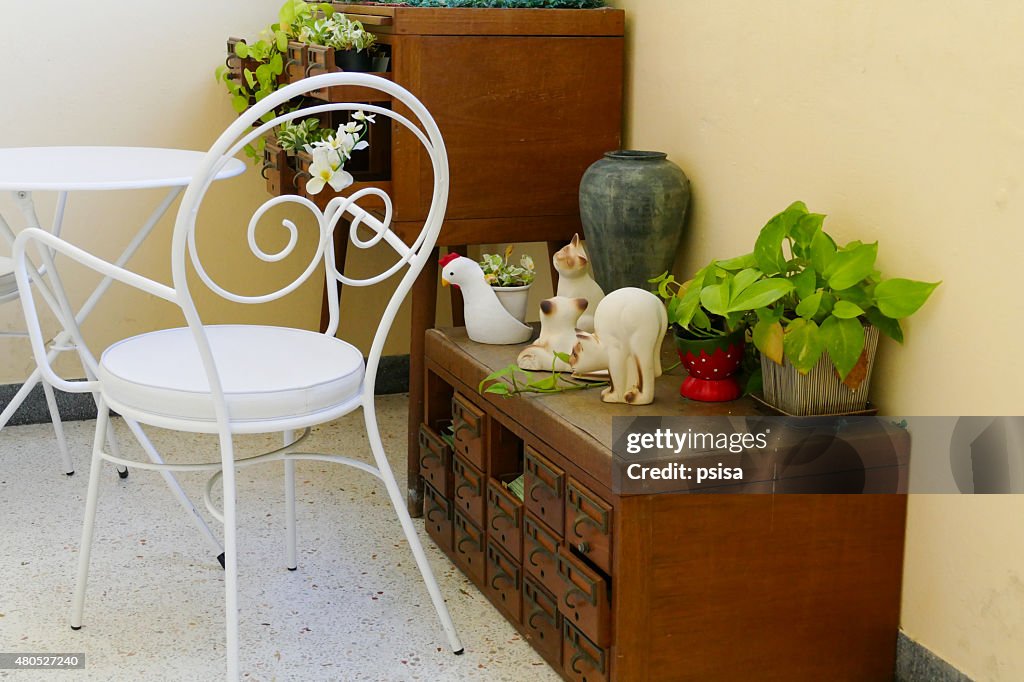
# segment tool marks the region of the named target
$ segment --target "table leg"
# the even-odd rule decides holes
[[[424,417],[425,401],[425,364],[424,359],[425,331],[435,325],[438,270],[438,249],[435,247],[414,285],[411,294],[410,370],[409,383],[407,480],[408,484],[407,506],[411,516],[418,517],[422,515],[423,495],[423,484],[419,474],[419,450],[418,439],[419,427]]]

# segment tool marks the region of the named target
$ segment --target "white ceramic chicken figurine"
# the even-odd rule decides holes
[[[491,287],[485,280],[483,270],[474,260],[451,253],[440,259],[442,285],[458,285],[464,299],[464,315],[467,333],[470,339],[479,343],[494,344],[516,344],[526,342],[532,336],[533,328],[518,321],[506,310]]]

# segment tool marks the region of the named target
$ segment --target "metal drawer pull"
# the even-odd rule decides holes
[[[557,624],[556,620],[548,615],[543,609],[537,609],[529,617],[527,622],[529,627],[536,629],[540,628],[534,624],[534,618],[538,616],[543,616],[547,622],[553,626]]]

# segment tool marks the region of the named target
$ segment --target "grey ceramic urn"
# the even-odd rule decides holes
[[[587,251],[596,280],[606,292],[629,286],[649,289],[648,280],[672,268],[683,234],[684,220],[690,197],[689,180],[681,169],[660,152],[621,150],[607,153],[588,168],[582,179],[579,193],[581,214]]]

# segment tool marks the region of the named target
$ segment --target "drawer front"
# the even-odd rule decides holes
[[[557,669],[561,668],[562,640],[561,625],[562,617],[557,608],[556,598],[526,574],[523,580],[523,624],[532,645],[550,665]]]
[[[485,513],[485,478],[483,473],[459,455],[455,455],[452,460],[453,476],[453,496],[455,507],[480,527],[484,527]]]
[[[562,669],[566,678],[575,682],[606,682],[609,678],[609,659],[608,652],[590,640],[567,620],[563,618],[563,664]]]
[[[524,484],[526,509],[540,519],[558,534],[562,535],[564,531],[564,515],[565,511],[564,498],[564,472],[527,445],[525,449],[525,473]]]
[[[306,68],[308,63],[307,44],[295,41],[289,41],[287,48],[286,55],[285,69],[290,82],[295,82],[306,77]]]
[[[460,395],[456,393],[452,400],[452,412],[455,448],[456,452],[480,470],[485,470],[484,457],[484,413]]]
[[[502,485],[500,481],[492,479],[488,481],[487,498],[487,513],[488,533],[489,537],[495,540],[517,563],[522,561],[522,529],[523,503]]]
[[[553,593],[558,597],[558,607],[566,620],[578,628],[597,644],[603,646],[610,646],[610,597],[608,585],[603,577],[564,548],[564,546],[559,548],[556,558],[558,575],[561,581],[561,589]]]
[[[493,541],[487,541],[486,579],[486,592],[496,606],[515,622],[521,622],[522,612],[522,602],[521,597],[522,575],[520,564],[516,562],[509,556]]]
[[[565,541],[607,573],[611,575],[612,507],[571,477],[567,481],[565,506],[566,516]]]
[[[524,519],[524,543],[523,560],[524,570],[551,593],[558,594],[562,591],[562,581],[558,574],[556,560],[559,544],[558,539],[537,519],[527,512]]]
[[[427,532],[440,547],[450,552],[452,548],[453,528],[451,503],[441,494],[428,483],[424,487],[424,521]]]
[[[484,587],[485,569],[484,536],[483,531],[456,509],[453,514],[453,551],[456,562],[464,573],[479,587]]]
[[[447,498],[451,498],[452,490],[451,449],[438,433],[425,424],[421,424],[419,433],[420,473],[424,480]]]

